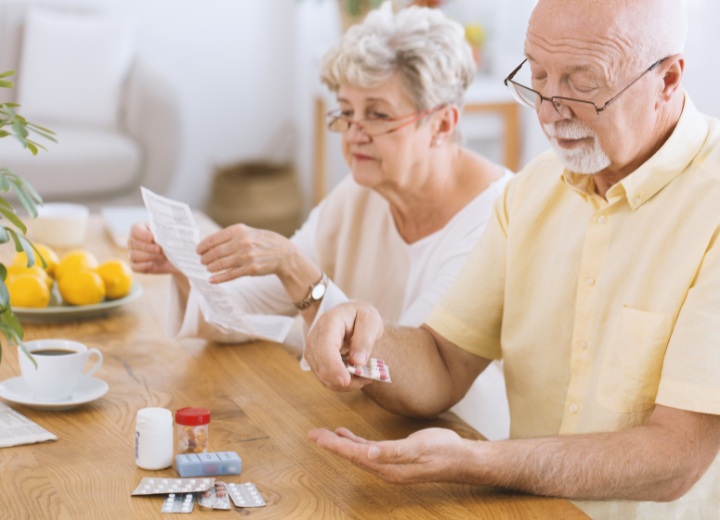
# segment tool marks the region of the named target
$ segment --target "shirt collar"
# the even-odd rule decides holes
[[[709,128],[707,122],[691,101],[686,92],[683,111],[671,136],[655,154],[635,171],[608,190],[607,197],[609,201],[625,195],[631,208],[635,210],[651,198],[688,167],[700,151],[706,140]],[[595,195],[595,184],[592,176],[575,173],[565,169],[561,178],[565,184],[581,194],[587,200]]]

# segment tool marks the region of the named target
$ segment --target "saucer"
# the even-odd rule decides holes
[[[62,401],[58,401],[50,402],[38,400],[31,394],[22,376],[18,376],[0,382],[0,397],[9,402],[22,405],[41,410],[64,410],[93,401],[103,396],[109,389],[108,384],[100,379],[92,378],[85,379],[73,393],[70,398]]]

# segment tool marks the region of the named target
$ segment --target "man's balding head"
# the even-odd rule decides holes
[[[528,33],[546,34],[555,33],[558,38],[604,41],[618,66],[614,73],[621,75],[625,72],[634,74],[647,68],[658,59],[683,52],[688,30],[687,14],[684,0],[539,0],[530,20]]]
[[[568,168],[576,172],[618,178],[628,174],[650,157],[666,140],[681,114],[684,99],[681,81],[684,69],[683,49],[687,32],[687,16],[683,0],[540,0],[532,14],[528,28],[525,49],[532,72],[532,88],[547,98],[554,97],[578,99],[593,102],[599,110],[610,100],[615,100],[598,114],[578,116],[569,103],[561,103],[557,109],[550,102],[538,102],[536,106],[540,121],[558,156]],[[668,58],[651,71],[647,70],[662,58]],[[646,72],[640,81],[633,82]]]

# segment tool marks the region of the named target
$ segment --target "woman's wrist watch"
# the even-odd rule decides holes
[[[310,286],[308,296],[300,302],[292,303],[299,310],[303,310],[307,308],[315,302],[322,300],[326,292],[327,287],[329,283],[329,279],[325,273],[323,272],[320,280],[316,283]]]

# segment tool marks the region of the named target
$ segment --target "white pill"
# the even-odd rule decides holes
[[[148,482],[150,483],[154,483],[154,479],[149,479]]]
[[[175,497],[175,495],[176,494],[173,493],[169,494],[169,497]]]
[[[191,494],[187,494],[186,497],[187,498],[192,498],[192,495]]]
[[[192,479],[191,478],[190,483],[194,484],[196,483],[196,479]]]

